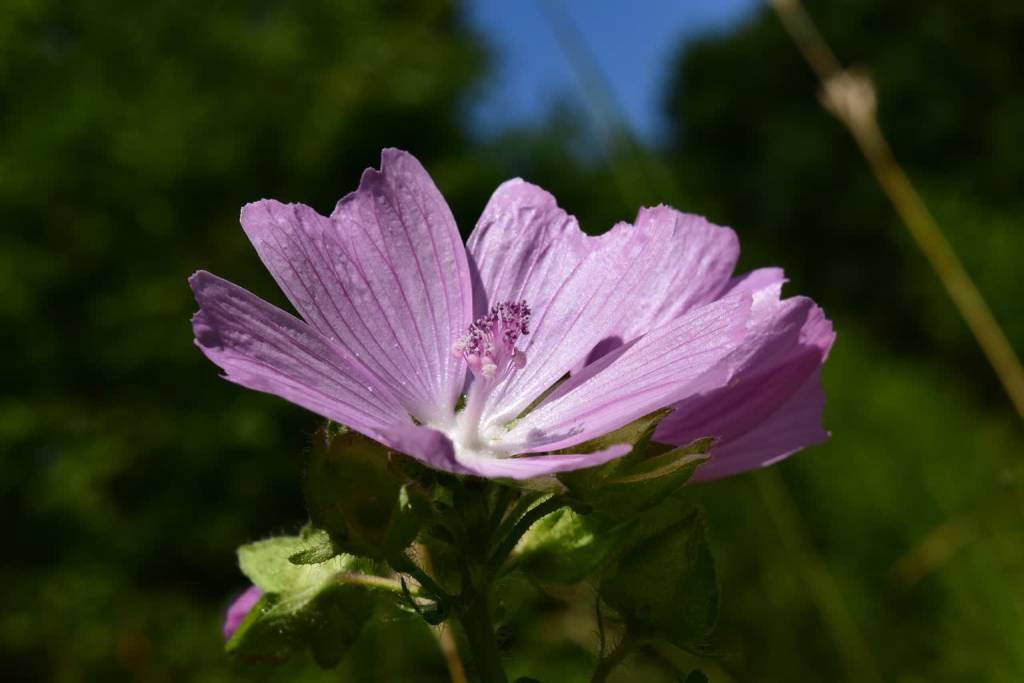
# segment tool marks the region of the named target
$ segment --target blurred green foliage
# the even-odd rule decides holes
[[[486,75],[486,38],[471,34],[450,2],[126,3],[16,0],[6,3],[0,29],[0,330],[7,353],[0,398],[0,492],[11,524],[0,577],[8,592],[0,618],[0,663],[6,680],[446,680],[444,663],[427,630],[389,622],[371,625],[336,673],[323,674],[301,657],[278,669],[233,664],[223,657],[219,631],[223,608],[245,584],[235,564],[234,547],[276,532],[296,532],[305,520],[300,479],[304,448],[319,421],[298,409],[216,380],[216,371],[192,346],[188,319],[194,307],[184,279],[201,266],[283,302],[236,223],[238,207],[264,195],[328,210],[387,145],[408,148],[432,171],[466,231],[498,181],[516,174],[548,187],[593,232],[632,217],[638,205],[665,202],[738,228],[744,250],[742,266],[782,264],[792,280],[789,291],[811,294],[834,318],[840,336],[825,376],[833,441],[767,472],[698,487],[722,581],[722,618],[707,658],[667,648],[639,650],[617,680],[669,680],[669,662],[683,671],[700,665],[713,681],[1024,681],[1024,506],[1021,496],[1022,431],[990,370],[839,125],[816,104],[813,80],[767,8],[733,34],[715,36],[679,56],[666,103],[672,132],[657,149],[639,149],[624,139],[597,140],[571,107],[555,112],[547,124],[480,143],[465,133],[464,108]],[[808,4],[841,56],[868,67],[879,86],[882,126],[1020,351],[1024,335],[1020,259],[1024,252],[1024,10],[1016,0],[871,2]],[[586,680],[593,650],[592,595],[586,588],[549,590],[508,585],[503,607],[510,673],[552,681]],[[577,149],[604,149],[581,162]]]

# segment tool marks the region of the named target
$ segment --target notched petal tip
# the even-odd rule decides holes
[[[280,277],[279,273],[274,272],[273,261],[267,262],[265,250],[268,243],[275,249],[280,249],[280,239],[285,236],[299,235],[304,239],[313,239],[322,228],[321,223],[327,219],[310,206],[300,203],[286,203],[273,199],[264,199],[249,203],[242,207],[239,220],[243,230],[276,279]]]
[[[247,203],[240,208],[239,221],[246,233],[252,236],[252,232],[265,223],[267,219],[292,205],[281,202],[277,200],[264,198],[257,201]]]
[[[544,209],[560,209],[559,205],[554,195],[542,187],[518,177],[502,182],[492,194],[491,202],[508,203],[520,210],[525,208]]]
[[[384,165],[395,160],[410,159],[419,164],[419,163],[415,156],[406,150],[394,147],[384,147],[381,152],[381,165],[383,170]]]
[[[397,173],[410,173],[428,178],[430,177],[428,172],[419,160],[409,152],[398,148],[383,148],[380,157],[379,168],[370,167],[364,170],[360,182],[359,189],[364,189],[364,182],[373,185]]]
[[[288,205],[272,198],[263,198],[244,204],[240,210],[240,220],[243,224],[254,212],[265,210],[269,207],[282,207]]]
[[[224,346],[223,339],[204,310],[205,303],[209,288],[216,285],[220,278],[204,270],[198,270],[188,278],[188,283],[200,308],[193,315],[190,321],[196,346],[203,350],[210,349],[218,349]]]
[[[396,148],[385,148],[381,151],[379,167],[367,167],[361,174],[357,189],[343,196],[336,204],[331,216],[336,217],[344,207],[357,201],[367,194],[372,196],[385,195],[391,190],[387,187],[388,179],[403,173],[407,173],[416,176],[418,182],[426,182],[433,186],[433,181],[426,169],[416,157],[407,151]]]
[[[197,288],[201,287],[211,279],[217,277],[208,271],[200,269],[196,271],[188,277],[187,281],[194,294],[198,295],[198,291]]]
[[[213,349],[221,349],[225,346],[222,337],[210,323],[202,310],[199,310],[193,315],[191,322],[194,339],[194,344],[202,350]]]
[[[649,223],[679,225],[691,230],[695,229],[708,230],[714,233],[720,231],[734,239],[738,243],[738,238],[734,230],[730,227],[713,223],[704,216],[699,214],[684,212],[665,204],[659,204],[652,207],[641,207],[638,211],[634,224],[638,226]]]

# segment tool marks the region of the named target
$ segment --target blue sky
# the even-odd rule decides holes
[[[572,23],[586,51],[595,60],[633,132],[651,142],[661,131],[661,101],[666,69],[685,40],[718,31],[726,31],[749,17],[762,0],[472,0],[468,6],[470,22],[490,41],[495,55],[495,71],[472,115],[476,129],[484,135],[508,126],[538,120],[558,98],[584,104],[584,93],[570,59],[558,41],[543,4],[552,6]]]

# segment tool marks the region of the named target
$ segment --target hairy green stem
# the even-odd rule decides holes
[[[407,556],[401,553],[388,558],[388,563],[395,572],[407,574],[416,580],[425,591],[429,593],[435,600],[442,601],[450,599],[450,597],[446,591],[423,570],[419,567]]]
[[[481,683],[506,683],[507,677],[502,666],[493,624],[490,615],[487,593],[468,586],[463,592],[462,604],[457,617],[463,627],[476,669]]]
[[[457,603],[456,616],[463,628],[477,672],[479,680],[483,683],[506,683],[507,679],[500,659],[494,625],[491,619],[489,606],[490,576],[481,565],[470,566],[475,557],[485,560],[487,556],[486,549],[482,557],[471,554],[462,554],[459,558],[459,568],[461,576],[461,590]],[[484,534],[483,538],[491,538],[493,527],[479,530]]]
[[[344,572],[336,576],[335,580],[339,583],[345,585],[360,585],[372,588],[378,588],[398,593],[402,593],[402,586],[400,581],[383,577],[355,572]],[[415,588],[409,591],[412,595],[416,596],[420,594],[419,590]]]

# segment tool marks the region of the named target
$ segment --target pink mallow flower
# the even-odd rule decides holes
[[[483,477],[525,479],[601,464],[630,452],[631,444],[614,444],[596,452],[574,453],[573,448],[662,408],[674,407],[653,435],[657,442],[682,445],[700,437],[716,437],[710,460],[697,471],[696,479],[716,478],[766,465],[829,436],[820,426],[824,400],[819,373],[835,336],[822,310],[806,297],[780,298],[783,271],[771,267],[732,277],[739,250],[735,232],[665,206],[641,209],[634,224],[620,223],[601,236],[587,236],[547,191],[516,178],[499,186],[464,246],[449,207],[421,164],[406,151],[384,150],[380,170],[367,169],[357,190],[340,200],[329,218],[306,206],[265,200],[244,206],[240,222],[259,255],[302,319],[295,317],[231,283],[202,270],[189,280],[200,307],[192,322],[197,346],[237,384],[284,398],[440,470]]]

